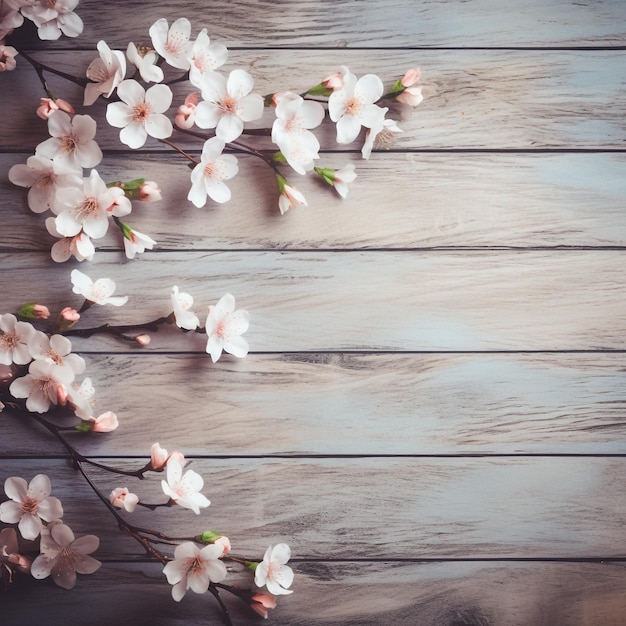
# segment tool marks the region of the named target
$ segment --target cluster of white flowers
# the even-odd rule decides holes
[[[38,29],[38,36],[43,40],[57,40],[62,34],[69,37],[76,37],[83,32],[83,23],[81,19],[74,11],[80,0],[3,0],[0,4],[0,42],[15,29],[21,26],[26,18],[34,22]]]
[[[51,496],[51,482],[46,474],[38,474],[29,483],[21,477],[16,476],[7,478],[4,483],[4,492],[9,499],[0,504],[0,521],[9,524],[17,524],[17,530],[13,527],[7,527],[0,531],[0,575],[7,571],[10,576],[13,571],[30,572],[34,578],[41,579],[51,576],[56,584],[66,589],[72,589],[76,583],[76,574],[92,574],[100,568],[101,563],[89,555],[99,548],[99,538],[94,535],[87,535],[76,539],[70,527],[62,522],[63,508],[59,499]],[[33,560],[20,551],[18,532],[21,538],[28,541],[33,541],[40,537],[39,555]]]

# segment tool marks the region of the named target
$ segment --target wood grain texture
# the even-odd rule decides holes
[[[255,81],[254,91],[264,94],[288,90],[305,91],[343,64],[356,74],[375,73],[382,77],[388,87],[410,67],[421,66],[424,101],[415,110],[394,104],[387,117],[398,120],[403,132],[395,135],[393,147],[405,150],[442,149],[539,149],[548,148],[621,149],[626,137],[626,105],[621,95],[626,83],[626,51],[405,51],[260,51],[233,51],[224,72],[239,67],[249,70]],[[2,99],[2,115],[13,122],[0,128],[0,149],[25,151],[48,137],[46,124],[32,114],[38,104],[41,90],[34,72],[23,59],[18,72],[0,74],[0,90],[9,96]],[[97,139],[106,150],[125,148],[119,141],[118,130],[109,127],[104,118],[106,101],[102,98],[92,107],[81,108],[82,90],[60,79],[50,79],[52,91],[77,105],[78,112],[91,114],[99,123]],[[70,55],[50,52],[40,57],[42,61],[76,75],[84,75],[85,69],[97,53],[93,50]],[[361,150],[363,135],[353,144],[336,145],[334,125],[327,124],[316,133],[324,150]],[[271,127],[275,113],[268,109],[263,119],[249,126]],[[180,84],[175,90],[174,107],[182,104],[186,91]],[[146,145],[147,149],[163,148],[152,138]],[[173,140],[184,145],[185,138],[176,133]],[[274,149],[270,143],[257,142],[253,145]]]
[[[274,177],[265,165],[252,157],[239,157],[240,175],[231,183],[232,202],[221,206],[211,202],[199,210],[186,199],[190,186],[188,167],[170,155],[107,156],[97,171],[107,181],[141,178],[159,181],[164,200],[150,205],[134,202],[133,214],[124,220],[157,241],[159,250],[298,248],[402,248],[532,246],[626,246],[626,213],[623,208],[626,191],[626,154],[398,154],[394,153],[364,161],[353,155],[324,155],[324,164],[337,168],[350,161],[355,164],[358,177],[347,198],[342,200],[329,186],[309,177],[297,179],[298,186],[310,203],[281,217],[277,205],[278,192]],[[26,207],[26,192],[7,182],[5,174],[0,181],[0,205],[3,209],[2,251],[38,250],[47,252],[56,240],[44,228],[45,215],[35,215]],[[113,226],[105,238],[93,242],[100,248],[121,249],[121,233]],[[0,155],[0,173],[27,159],[23,154]]]
[[[82,45],[104,39],[109,43],[126,46],[128,41],[146,39],[149,26],[160,17],[166,17],[170,23],[182,15],[191,18],[195,34],[203,27],[207,28],[211,37],[232,46],[313,48],[318,47],[404,47],[549,46],[622,45],[626,43],[625,15],[623,3],[618,0],[602,0],[590,3],[581,3],[568,0],[527,0],[523,3],[504,3],[493,0],[418,2],[411,0],[397,0],[391,5],[371,0],[313,1],[282,2],[243,0],[230,1],[220,0],[207,4],[199,0],[188,0],[159,5],[155,12],[146,12],[141,2],[114,0],[115,22],[102,21],[102,6],[94,0],[82,0],[77,11],[85,23],[85,29],[77,43]],[[68,40],[44,43],[46,47],[68,47]]]
[[[97,391],[95,414],[112,409],[122,422],[119,432],[106,436],[86,436],[73,439],[83,454],[102,455],[114,449],[117,454],[146,455],[147,449],[146,433],[158,433],[159,441],[169,450],[176,448],[189,454],[236,455],[288,455],[522,453],[626,453],[625,428],[626,377],[623,354],[509,355],[477,354],[415,355],[338,355],[308,353],[279,355],[253,355],[242,361],[211,364],[206,356],[173,355],[86,355],[87,371]],[[26,415],[7,415],[3,418],[0,455],[29,455],[62,454],[64,449]],[[71,425],[76,421],[69,416],[58,423]],[[208,434],[199,441],[198,432]]]
[[[117,282],[117,295],[131,296],[125,307],[92,307],[84,318],[91,325],[103,323],[140,323],[171,313],[170,290],[174,284],[195,297],[195,310],[200,314],[227,292],[234,293],[239,307],[252,312],[248,338],[252,351],[389,350],[430,351],[487,350],[557,350],[624,349],[626,321],[626,273],[622,251],[570,251],[560,254],[533,251],[417,253],[389,252],[251,252],[151,253],[131,264],[121,263],[121,253],[99,254],[89,266],[81,266],[93,280],[106,276]],[[52,310],[81,305],[81,297],[68,298],[71,266],[51,267],[47,256],[42,254],[0,255],[3,291],[12,286],[4,301],[4,310],[9,312],[34,299],[47,304]],[[155,335],[147,350],[205,351],[205,338],[167,328]],[[127,344],[100,336],[76,343],[77,350],[134,350]]]
[[[626,571],[623,563],[602,564],[584,563],[392,563],[303,562],[293,563],[298,587],[294,595],[280,598],[277,607],[263,623],[269,626],[387,626],[391,623],[404,626],[537,626],[621,626],[626,610],[623,588],[626,583]],[[12,594],[3,596],[3,616],[12,624],[36,624],[41,610],[33,600],[36,596],[46,608],[46,625],[66,626],[69,620],[81,618],[83,606],[90,606],[90,626],[104,626],[120,622],[120,607],[124,607],[122,620],[137,626],[214,626],[221,623],[212,598],[188,593],[180,604],[173,601],[159,565],[106,563],[97,574],[79,577],[78,587],[69,594],[45,581],[22,581]],[[237,624],[259,623],[240,601],[225,594],[225,599]]]
[[[199,515],[172,506],[153,512],[138,508],[128,519],[134,524],[189,538],[209,528],[226,533],[235,546],[233,554],[261,557],[268,544],[284,541],[291,546],[293,558],[376,559],[463,558],[604,558],[624,556],[626,502],[622,496],[626,467],[626,458],[586,458],[581,472],[581,460],[576,458],[479,458],[236,459],[194,459],[191,467],[205,479],[203,491],[212,504]],[[78,535],[92,533],[101,537],[99,556],[123,560],[142,555],[143,549],[118,531],[117,523],[83,481],[63,460],[2,460],[3,475],[31,478],[40,471],[52,476],[53,494],[63,500],[65,521]],[[161,475],[153,475],[141,482],[95,470],[89,472],[106,497],[114,487],[127,486],[148,504],[168,501],[161,489]],[[144,456],[135,460],[111,459],[110,464],[130,470],[144,466],[148,459]],[[210,446],[211,433],[197,431],[197,437]]]

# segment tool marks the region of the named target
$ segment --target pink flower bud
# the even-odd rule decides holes
[[[74,309],[70,307],[65,307],[60,313],[60,317],[66,321],[71,322],[77,322],[80,318],[80,314]]]
[[[38,304],[33,305],[33,313],[36,319],[48,319],[50,316],[50,311],[46,306]]]
[[[414,107],[418,105],[422,102],[423,98],[420,87],[408,87],[397,96],[396,95],[396,100],[400,102]]]
[[[418,81],[420,77],[420,68],[410,68],[405,74],[401,81],[402,86],[406,88],[406,87],[410,87],[414,85]]]
[[[142,334],[135,337],[135,341],[140,345],[142,346],[146,346],[150,344],[151,339],[150,335],[146,334]]]
[[[185,459],[184,455],[180,452],[178,451],[174,451],[170,455],[169,454],[168,461],[173,459],[173,460],[178,462],[182,464],[183,466],[185,463]]]
[[[0,72],[13,70],[16,66],[15,56],[19,53],[14,47],[0,44]]]
[[[338,71],[335,71],[322,80],[322,85],[327,88],[336,91],[342,89],[344,85],[344,78],[342,72]]]
[[[222,536],[215,540],[213,544],[221,546],[223,551],[221,556],[226,556],[231,550],[231,545],[230,541],[227,536]]]
[[[52,113],[57,110],[61,110],[73,114],[75,111],[71,104],[62,99],[40,98],[40,105],[36,111],[37,115],[44,120],[49,118]]]
[[[118,419],[115,413],[108,411],[96,418],[92,417],[87,418],[88,423],[92,421],[91,430],[95,432],[110,432],[116,429],[119,425]]]
[[[133,512],[139,500],[138,496],[125,488],[117,488],[112,491],[109,498],[112,505],[118,508],[123,508],[129,512]]]
[[[158,201],[162,199],[161,191],[157,183],[153,181],[146,181],[140,185],[139,190],[139,195],[138,200],[145,202],[151,202]]]
[[[151,447],[151,452],[150,469],[157,470],[162,469],[165,465],[168,459],[168,454],[167,450],[161,447],[159,443],[154,443]]]
[[[257,593],[252,596],[250,602],[250,607],[263,618],[267,619],[269,610],[276,607],[276,598],[268,593]]]
[[[183,105],[179,105],[175,119],[175,123],[178,127],[188,129],[194,125],[195,117],[195,111],[198,101],[198,93],[191,93],[186,98]]]

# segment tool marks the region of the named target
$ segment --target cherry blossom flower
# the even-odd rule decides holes
[[[265,585],[270,593],[274,595],[283,595],[290,594],[294,591],[288,589],[292,584],[294,576],[293,570],[285,564],[290,560],[291,552],[289,546],[283,542],[274,546],[269,546],[266,551],[262,562],[258,564],[255,570],[255,585],[262,587]]]
[[[22,321],[18,321],[14,315],[10,314],[0,315],[0,364],[5,365],[10,365],[14,363],[21,365],[29,363],[32,359],[29,346],[29,341],[36,331],[32,324]]]
[[[178,18],[169,28],[166,18],[161,18],[150,27],[149,31],[154,49],[163,57],[168,64],[179,69],[190,70],[190,62],[188,57],[188,53],[191,46],[190,42],[191,24],[187,18]]]
[[[51,404],[57,404],[59,397],[67,386],[71,384],[74,379],[74,375],[71,369],[58,368],[54,363],[37,360],[30,363],[28,374],[15,380],[8,389],[15,398],[26,398],[26,409],[32,412],[43,413],[49,410]]]
[[[50,312],[48,308],[44,305],[39,304],[35,304],[32,308],[35,319],[48,319],[50,316]]]
[[[320,145],[315,135],[308,130],[320,126],[326,113],[320,103],[312,101],[305,101],[300,95],[286,91],[278,100],[275,111],[277,119],[273,122],[271,138],[276,143],[290,166],[297,172],[304,175],[307,170],[313,169],[313,160],[319,158],[318,152]]]
[[[61,518],[63,514],[63,509],[60,501],[56,498],[50,496],[51,484],[47,474],[38,474],[28,483],[22,477],[11,477],[6,479],[4,485],[5,494],[11,499],[0,504],[0,521],[7,523],[18,523],[18,529],[24,539],[33,540],[41,533],[43,525],[42,521],[49,522]]]
[[[78,270],[74,269],[71,273],[71,279],[73,286],[73,292],[83,296],[87,300],[93,303],[101,305],[110,304],[114,306],[122,306],[128,301],[128,296],[120,297],[113,297],[116,286],[113,280],[106,278],[100,278],[94,282],[86,275]]]
[[[321,84],[328,89],[335,91],[342,89],[344,85],[344,76],[343,72],[339,71],[335,71],[327,76],[323,79]]]
[[[5,1],[0,3],[0,40],[2,40],[12,32],[16,28],[20,27],[24,23],[24,18],[18,9],[22,6]]]
[[[423,101],[423,97],[421,87],[412,86],[404,89],[401,93],[396,96],[396,100],[404,104],[414,107],[419,105]]]
[[[117,89],[117,94],[122,101],[111,103],[107,106],[106,119],[114,127],[121,128],[120,135],[120,141],[134,149],[139,148],[145,144],[148,135],[158,139],[169,137],[173,131],[172,123],[163,113],[170,107],[172,99],[172,90],[166,85],[160,84],[154,85],[146,91],[136,80],[128,79],[121,82]]]
[[[403,87],[410,87],[414,85],[418,81],[420,77],[420,69],[416,67],[410,69],[406,71],[403,77],[400,82]]]
[[[229,538],[223,535],[217,539],[212,543],[215,545],[220,546],[222,551],[221,556],[226,556],[230,552],[232,547]]]
[[[73,382],[75,375],[83,373],[85,369],[85,362],[83,358],[76,354],[71,353],[72,344],[69,339],[61,335],[54,335],[50,336],[40,331],[36,331],[29,341],[29,349],[33,358],[53,365],[53,370],[60,369],[64,369],[74,376],[69,382]]]
[[[269,594],[260,592],[251,596],[250,603],[250,608],[266,620],[268,618],[269,610],[276,608],[276,598]]]
[[[361,151],[364,159],[369,159],[373,148],[388,148],[392,141],[395,133],[403,132],[397,125],[396,121],[389,119],[384,119],[384,113],[380,115],[378,120],[374,126],[366,132],[366,138]]]
[[[82,231],[92,238],[102,238],[106,233],[109,226],[109,217],[113,215],[119,217],[126,215],[132,210],[131,202],[124,194],[123,188],[115,187],[108,187],[94,168],[88,178],[83,178],[83,184],[79,187],[65,187],[58,190],[56,196],[56,201],[59,213],[55,221],[56,230],[63,236],[70,237],[77,235]]]
[[[55,99],[42,97],[40,100],[40,106],[37,108],[36,113],[41,119],[47,120],[54,111],[61,110],[72,114],[75,112],[73,106],[65,100],[59,98]]]
[[[56,40],[63,34],[69,37],[76,37],[83,32],[83,23],[80,17],[73,12],[80,0],[32,0],[20,10],[23,15],[34,22],[38,28],[38,37],[43,40]]]
[[[183,466],[181,462],[178,458],[170,457],[167,462],[166,471],[167,480],[162,480],[162,487],[163,491],[172,501],[181,506],[193,510],[196,514],[200,513],[200,508],[204,508],[210,506],[210,501],[202,494],[198,492],[204,487],[204,482],[201,476],[192,470],[187,470],[183,475]]]
[[[115,488],[111,493],[109,497],[111,504],[116,507],[125,509],[129,513],[134,511],[139,500],[138,496],[135,494],[130,492],[127,487],[121,488]]]
[[[251,94],[253,79],[245,70],[237,69],[230,73],[228,79],[218,72],[212,72],[206,75],[202,83],[202,92],[203,102],[199,103],[196,109],[195,116],[196,124],[201,128],[215,128],[217,137],[225,142],[232,142],[240,136],[244,127],[244,122],[254,121],[262,117],[264,108],[263,98],[258,94]]]
[[[81,231],[78,235],[71,237],[66,237],[57,231],[55,218],[50,217],[46,219],[45,224],[49,233],[55,237],[60,238],[51,248],[51,257],[56,262],[64,262],[73,256],[79,261],[87,260],[91,260],[95,252],[95,248],[88,235]]]
[[[51,575],[55,583],[62,588],[71,589],[76,585],[76,574],[91,574],[98,570],[101,565],[99,561],[89,555],[99,548],[99,538],[94,535],[87,535],[76,539],[73,532],[67,525],[61,523],[42,528],[41,553],[32,563],[31,572],[34,578],[42,579]]]
[[[249,349],[248,342],[240,336],[249,328],[249,313],[244,310],[235,310],[235,298],[230,294],[225,294],[215,306],[210,307],[206,323],[206,332],[208,337],[206,350],[214,363],[219,359],[223,351],[240,358],[245,357]]]
[[[11,167],[8,174],[10,182],[19,186],[29,188],[28,197],[29,208],[36,213],[41,213],[51,209],[55,214],[58,210],[55,198],[58,189],[66,187],[76,187],[82,185],[82,169],[70,163],[63,161],[56,161],[40,155],[33,155],[28,158],[26,164],[17,164]]]
[[[160,471],[165,467],[170,458],[176,459],[181,465],[185,463],[184,455],[176,450],[168,455],[168,451],[160,446],[159,443],[154,443],[151,447],[151,459],[149,464],[149,468],[155,471]]]
[[[89,115],[76,115],[72,118],[64,111],[59,110],[52,113],[48,120],[48,129],[51,137],[38,145],[36,149],[36,154],[56,161],[60,160],[76,169],[83,168],[92,168],[99,164],[102,159],[102,152],[94,139],[96,132],[96,121]]]
[[[67,400],[74,410],[76,415],[82,419],[87,420],[92,416],[95,391],[90,378],[85,378],[80,385],[73,385],[67,388]]]
[[[193,297],[189,294],[179,291],[177,286],[172,286],[171,298],[175,322],[178,327],[187,330],[195,330],[200,324],[198,317],[190,310],[193,305]]]
[[[142,79],[146,82],[151,82],[160,83],[164,77],[163,70],[156,64],[157,58],[157,53],[153,50],[139,50],[133,42],[129,42],[126,53],[128,60],[135,65],[140,74]]]
[[[16,66],[15,56],[19,53],[14,47],[6,45],[0,44],[0,72],[13,70]]]
[[[192,185],[187,197],[197,208],[206,205],[207,196],[216,202],[221,203],[227,202],[232,196],[229,188],[224,181],[233,178],[238,172],[237,158],[233,155],[222,154],[225,146],[225,142],[217,137],[213,137],[204,142],[200,163],[194,167],[191,173]]]
[[[190,83],[200,89],[202,88],[203,80],[209,73],[214,71],[225,63],[228,56],[227,47],[220,43],[211,43],[205,28],[198,35],[189,52],[189,58],[190,66],[189,79]]]
[[[353,182],[357,176],[354,164],[349,163],[339,170],[335,170],[331,168],[322,168],[316,167],[315,170],[326,182],[334,187],[337,192],[342,198],[346,198],[349,190],[347,184]]]
[[[124,245],[127,258],[134,259],[137,253],[142,253],[147,249],[151,250],[156,243],[152,238],[140,232],[133,229],[126,224],[120,221],[119,223],[122,229],[124,237]]]
[[[91,62],[86,71],[86,75],[89,80],[94,82],[88,83],[85,89],[83,105],[87,106],[92,105],[101,94],[108,99],[115,89],[124,78],[126,71],[126,59],[122,52],[115,50],[111,50],[104,40],[100,40],[96,46],[100,56]]]
[[[111,432],[119,427],[119,422],[116,414],[110,411],[107,411],[96,418],[92,416],[83,417],[83,424],[76,428],[79,430],[89,430],[95,432],[104,432],[102,433]]]
[[[207,591],[210,583],[218,583],[226,579],[227,571],[223,562],[219,560],[222,551],[220,546],[210,545],[200,548],[192,542],[186,542],[177,546],[174,553],[174,560],[166,564],[163,571],[167,578],[169,584],[173,585],[172,596],[177,602],[181,600],[189,589],[201,595]]]
[[[60,312],[59,317],[63,319],[64,321],[69,322],[77,322],[80,318],[80,314],[74,309],[70,307],[64,307]]]
[[[152,181],[144,181],[139,188],[139,193],[138,200],[144,202],[149,203],[162,200],[161,190],[156,182]]]
[[[194,92],[188,95],[185,99],[184,103],[178,107],[176,116],[175,117],[175,123],[177,127],[187,129],[192,128],[195,122],[195,113],[198,102],[198,94]]]
[[[282,176],[276,173],[276,178],[278,183],[280,195],[279,196],[279,209],[282,215],[288,211],[288,210],[297,206],[307,206],[307,202],[303,194],[298,189],[293,186],[288,184],[287,180]]]
[[[5,528],[0,531],[0,578],[2,577],[3,571],[7,571],[10,578],[14,569],[26,573],[30,571],[31,562],[30,558],[19,554],[19,550],[17,534],[14,528]]]
[[[356,139],[362,126],[370,128],[377,123],[381,110],[386,111],[374,103],[382,97],[384,89],[381,79],[376,75],[368,74],[358,79],[346,67],[342,68],[344,84],[342,88],[333,92],[329,97],[328,108],[331,120],[337,123],[337,142],[341,144],[350,143]]]

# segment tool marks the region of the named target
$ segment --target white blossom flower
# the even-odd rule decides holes
[[[200,548],[192,542],[186,542],[177,546],[174,553],[174,560],[167,563],[162,571],[166,576],[169,584],[173,584],[172,595],[175,601],[180,601],[189,588],[199,595],[207,592],[210,582],[217,583],[226,579],[227,571],[224,563],[218,558],[223,555],[221,546],[212,544]]]
[[[71,279],[73,286],[73,292],[82,296],[89,301],[101,305],[110,304],[114,306],[122,306],[128,301],[128,296],[120,297],[113,297],[116,286],[113,280],[106,278],[100,278],[94,282],[86,275],[78,270],[74,269],[71,273]]]
[[[193,305],[193,297],[189,294],[183,292],[179,292],[178,286],[172,286],[171,299],[176,325],[180,328],[187,330],[195,330],[200,324],[198,317],[190,310]]]
[[[56,227],[56,223],[55,218],[50,217],[45,220],[46,228],[51,235],[60,239],[51,247],[51,258],[56,262],[64,262],[73,256],[79,261],[87,260],[91,260],[95,252],[95,248],[88,235],[81,231],[78,235],[71,237],[67,237],[59,233]]]
[[[348,188],[348,184],[354,181],[357,176],[354,164],[349,163],[339,170],[335,170],[331,168],[322,168],[316,167],[315,170],[326,182],[334,187],[337,192],[342,198],[346,198],[349,190]]]
[[[76,37],[83,32],[83,23],[81,19],[74,11],[80,0],[30,0],[27,5],[22,7],[21,11],[23,15],[34,22],[38,28],[38,37],[43,40],[56,40],[63,34],[69,37]]]
[[[110,97],[114,90],[124,78],[126,71],[126,59],[122,52],[115,50],[111,50],[104,40],[99,40],[97,47],[100,56],[91,62],[86,71],[86,75],[92,82],[88,84],[85,89],[83,104],[87,106],[93,104],[101,94],[106,98]]]
[[[94,139],[96,132],[96,121],[89,115],[76,115],[72,118],[64,111],[59,110],[53,112],[48,119],[48,129],[51,137],[38,145],[36,149],[36,154],[56,161],[61,160],[76,169],[83,168],[92,168],[99,164],[102,159],[102,152]]]
[[[253,86],[253,79],[245,70],[237,69],[230,73],[228,79],[219,72],[212,72],[205,76],[201,86],[203,102],[199,103],[195,112],[195,122],[201,128],[215,128],[217,137],[226,142],[234,141],[242,134],[244,123],[262,118],[264,107],[262,95],[250,93]]]
[[[10,393],[16,398],[26,398],[26,409],[32,412],[43,413],[49,410],[51,404],[58,404],[59,397],[64,395],[67,388],[74,380],[74,374],[71,369],[57,368],[55,364],[39,360],[30,362],[28,374],[13,381],[9,388]]]
[[[80,385],[73,385],[67,388],[67,399],[78,417],[85,420],[89,419],[93,413],[93,408],[95,391],[90,378],[85,378]]]
[[[83,373],[85,369],[85,362],[83,358],[78,355],[71,352],[72,344],[68,338],[58,334],[50,336],[40,331],[36,331],[29,341],[29,349],[33,358],[39,360],[52,364],[57,368],[68,370],[73,375],[72,382],[76,375]]]
[[[201,476],[192,470],[187,470],[183,475],[183,466],[180,460],[174,457],[170,457],[167,463],[166,470],[166,474],[167,480],[162,480],[162,488],[164,493],[173,501],[184,508],[192,509],[196,514],[200,513],[200,507],[204,508],[210,506],[210,501],[199,491],[204,487],[204,482]]]
[[[125,509],[128,512],[133,512],[138,504],[139,500],[138,496],[130,491],[126,487],[122,488],[121,487],[113,489],[109,497],[111,504],[116,507]]]
[[[200,163],[195,166],[191,173],[192,185],[187,197],[196,207],[203,207],[206,203],[207,195],[216,202],[221,203],[227,202],[232,196],[229,188],[224,181],[233,178],[238,172],[237,158],[233,155],[222,154],[225,145],[224,141],[215,136],[204,142]]]
[[[14,315],[10,314],[0,315],[0,364],[5,365],[10,365],[14,363],[22,365],[29,363],[32,359],[29,347],[29,341],[36,331],[32,324],[22,321],[18,321]]]
[[[119,427],[119,422],[116,414],[111,411],[106,411],[97,417],[91,416],[83,417],[83,422],[80,427],[76,427],[79,431],[85,429],[95,432],[111,432]]]
[[[120,135],[121,142],[134,149],[138,148],[144,145],[148,135],[158,139],[169,137],[173,131],[172,123],[163,113],[170,107],[172,99],[172,91],[167,85],[161,84],[154,85],[146,91],[136,80],[128,79],[121,82],[117,89],[117,94],[122,101],[111,103],[107,106],[106,119],[114,127],[121,128]]]
[[[388,148],[392,141],[395,133],[403,132],[394,120],[384,118],[384,111],[379,117],[375,124],[366,133],[365,141],[361,151],[364,159],[369,158],[374,147],[381,148]]]
[[[26,480],[20,477],[11,477],[6,479],[4,485],[5,494],[11,499],[0,504],[0,521],[7,523],[18,523],[18,529],[24,539],[32,540],[39,536],[43,526],[42,520],[48,522],[61,518],[63,514],[63,509],[60,501],[56,498],[50,496],[51,484],[47,474],[38,474],[27,484]]]
[[[292,584],[294,576],[293,570],[285,564],[290,560],[291,552],[289,546],[283,542],[274,546],[269,546],[266,551],[262,562],[258,564],[255,570],[255,584],[259,587],[266,586],[269,592],[275,595],[286,595],[294,592],[288,589]]]
[[[147,249],[151,250],[156,243],[152,238],[140,232],[133,229],[123,222],[119,222],[121,226],[123,234],[124,247],[127,258],[131,259],[135,258],[136,254],[142,253]]]
[[[95,239],[103,237],[107,232],[109,225],[109,217],[112,215],[120,217],[130,213],[132,206],[130,200],[124,195],[124,191],[118,187],[107,187],[95,168],[90,173],[89,177],[83,179],[83,184],[79,187],[64,187],[57,191],[56,202],[59,213],[55,220],[56,229],[62,236],[73,237],[83,231],[90,237]]]
[[[10,182],[19,186],[29,188],[28,197],[29,208],[36,213],[41,213],[47,210],[58,212],[55,200],[56,191],[60,188],[67,187],[77,187],[82,185],[82,169],[64,161],[56,161],[40,155],[33,155],[28,158],[26,164],[17,164],[11,167],[8,174]]]
[[[185,70],[191,69],[188,55],[190,44],[191,24],[187,18],[178,18],[169,28],[166,18],[161,18],[150,27],[149,31],[154,49],[163,57],[168,64],[174,67]]]
[[[337,142],[341,144],[350,143],[356,139],[362,126],[370,128],[377,123],[381,110],[388,111],[374,104],[383,95],[384,87],[380,78],[372,74],[368,74],[358,79],[345,66],[342,70],[344,74],[344,84],[342,88],[333,92],[329,97],[328,108],[330,117],[337,125]]]
[[[303,194],[298,189],[293,186],[288,184],[287,180],[277,173],[276,177],[278,182],[280,195],[278,203],[281,214],[285,213],[292,208],[299,206],[308,206],[307,202]]]
[[[189,52],[190,71],[189,76],[190,83],[200,89],[202,88],[203,80],[209,73],[214,71],[225,63],[228,56],[227,47],[220,43],[211,43],[208,35],[206,29],[202,29],[192,46]]]
[[[160,83],[164,77],[163,70],[156,64],[157,58],[157,53],[153,50],[146,50],[144,54],[141,53],[133,42],[129,42],[126,53],[128,60],[135,65],[140,74],[142,79],[146,82],[151,82]]]
[[[210,307],[206,323],[206,332],[208,337],[206,351],[211,357],[212,361],[216,362],[224,351],[237,357],[242,358],[247,355],[249,348],[247,341],[240,336],[249,328],[249,313],[244,310],[235,310],[235,298],[230,294],[225,294],[215,306]]]
[[[281,95],[275,110],[277,119],[273,122],[271,139],[277,145],[291,167],[300,174],[304,174],[313,168],[313,160],[319,158],[318,152],[320,147],[319,141],[309,129],[315,128],[321,124],[325,115],[324,109],[320,103],[312,101],[306,101],[300,96],[294,93],[288,92]]]
[[[99,548],[99,538],[94,535],[87,535],[76,539],[71,529],[64,524],[58,523],[43,528],[40,548],[41,554],[32,562],[31,571],[34,578],[43,579],[51,575],[55,583],[62,588],[71,589],[76,585],[76,573],[83,574],[91,574],[98,570],[101,565],[99,561],[89,555]]]

